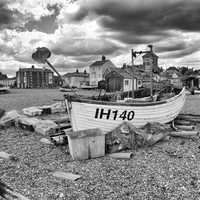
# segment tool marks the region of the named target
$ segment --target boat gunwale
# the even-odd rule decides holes
[[[90,104],[107,105],[125,106],[153,106],[160,105],[173,101],[182,95],[185,90],[185,87],[183,87],[183,88],[180,92],[180,93],[168,99],[160,101],[152,102],[142,102],[130,103],[114,102],[103,101],[87,99],[83,98],[81,98],[69,95],[64,95],[65,99],[66,99],[70,102],[88,103]]]

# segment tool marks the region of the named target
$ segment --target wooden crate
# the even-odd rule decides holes
[[[81,160],[93,158],[101,157],[105,155],[105,135],[103,134],[102,133],[100,129],[89,129],[87,130],[79,131],[68,133],[68,140],[70,153],[73,159],[76,160]]]

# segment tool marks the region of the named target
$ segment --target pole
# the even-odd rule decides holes
[[[133,58],[133,49],[131,49],[131,57],[132,67],[134,63]]]
[[[150,96],[153,97],[153,63],[151,59],[151,63],[150,76]]]
[[[61,83],[62,86],[63,82],[61,75],[59,73],[47,59],[45,59],[45,61],[53,71],[57,74],[60,79]]]

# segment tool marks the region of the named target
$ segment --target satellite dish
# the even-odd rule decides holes
[[[36,53],[35,51],[32,55],[33,60],[35,60],[37,62],[41,63],[45,63],[47,59],[51,56],[51,53],[49,49],[45,47],[38,47],[36,51]]]

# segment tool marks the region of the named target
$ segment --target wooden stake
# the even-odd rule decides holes
[[[109,154],[110,157],[118,159],[131,159],[133,157],[133,153],[132,152],[128,152],[126,153],[117,153]]]

